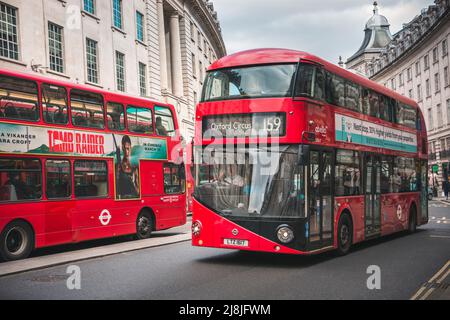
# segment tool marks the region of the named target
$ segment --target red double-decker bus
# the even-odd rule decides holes
[[[155,102],[145,99],[93,89],[87,86],[70,84],[41,77],[0,70],[0,257],[4,260],[14,260],[26,257],[36,248],[95,239],[134,234],[141,239],[150,237],[153,231],[167,229],[186,223],[185,172],[176,115],[173,106]]]
[[[214,63],[209,69],[196,117],[195,164],[193,171],[195,186],[193,209],[192,244],[198,246],[293,254],[313,254],[335,249],[341,254],[347,254],[352,244],[404,230],[415,232],[416,226],[428,223],[427,184],[427,135],[423,116],[416,102],[371,81],[307,53],[290,50],[272,49],[260,49],[230,55]]]

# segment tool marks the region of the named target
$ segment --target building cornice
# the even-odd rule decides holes
[[[209,33],[211,41],[215,48],[217,54],[219,58],[224,56],[227,54],[225,44],[221,32],[220,24],[217,19],[214,15],[218,15],[213,10],[212,3],[205,0],[188,0],[185,2],[190,3],[194,11],[201,20],[206,28],[205,31]]]
[[[450,7],[449,3],[443,3],[444,9],[432,24],[425,30],[420,35],[417,39],[413,42],[403,51],[399,55],[395,55],[395,58],[389,61],[389,50],[397,50],[397,46],[404,46],[406,38],[417,28],[418,20],[430,19],[430,12],[437,10],[436,6],[431,6],[426,13],[419,16],[414,19],[401,30],[394,35],[394,39],[384,50],[375,61],[368,62],[372,64],[369,68],[374,72],[367,75],[373,80],[380,78],[391,70],[393,66],[400,64],[422,47],[424,43],[437,34],[437,33],[450,19]],[[380,68],[382,69],[378,69],[373,64],[380,63],[382,59],[385,59],[389,62]],[[410,30],[412,27],[413,31]]]

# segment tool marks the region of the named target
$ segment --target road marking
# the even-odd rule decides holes
[[[450,236],[444,236],[434,235],[429,236],[432,238],[439,238],[446,239],[450,239]]]
[[[435,289],[435,288],[429,288],[430,287],[429,286],[434,284],[435,283],[440,284],[450,273],[450,259],[428,282],[424,284],[410,300],[425,300],[432,294]],[[428,288],[430,289],[422,295],[421,295],[424,291],[428,289]],[[439,278],[438,282],[435,280]],[[441,275],[444,274],[444,276]]]

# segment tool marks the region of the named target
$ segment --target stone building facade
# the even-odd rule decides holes
[[[24,72],[45,74],[50,77],[74,82],[113,91],[124,92],[131,95],[138,95],[175,105],[178,115],[182,135],[189,140],[194,134],[194,123],[195,105],[200,99],[202,83],[208,66],[215,60],[227,54],[222,36],[220,25],[212,3],[202,0],[36,0],[29,1],[17,0],[0,0],[0,67]]]
[[[402,29],[391,37],[386,46],[371,47],[364,41],[362,48],[351,58],[347,62],[346,67],[364,74],[372,80],[417,101],[424,115],[429,136],[430,170],[436,173],[436,178],[434,182],[439,190],[443,181],[450,178],[450,60],[449,53],[450,31],[450,0],[436,0],[434,4],[423,10],[410,22],[404,24]],[[368,21],[375,21],[366,32],[375,34],[389,25],[386,18],[379,15],[377,7],[375,2],[374,16]]]

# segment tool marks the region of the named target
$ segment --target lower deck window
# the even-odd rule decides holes
[[[42,194],[42,188],[41,165],[40,161],[36,159],[24,159],[0,158],[0,202],[12,201],[33,200],[41,199]]]
[[[108,194],[108,178],[107,163],[104,161],[99,161],[82,160],[74,162],[74,170],[75,192],[75,198],[106,197]]]
[[[46,190],[47,198],[50,199],[68,198],[72,195],[71,182],[70,161],[66,160],[46,160]]]
[[[164,167],[164,188],[166,194],[170,194],[185,193],[185,172],[184,165],[166,164]]]

